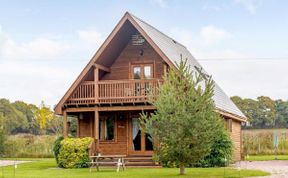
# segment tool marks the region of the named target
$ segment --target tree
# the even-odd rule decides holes
[[[46,127],[46,123],[54,118],[54,114],[49,107],[45,105],[43,101],[42,102],[38,110],[36,110],[35,115],[39,124],[41,130],[43,131]]]
[[[265,96],[261,96],[257,98],[259,103],[260,119],[261,117],[262,124],[261,122],[262,127],[270,127],[275,125],[276,112],[275,101],[270,98]]]
[[[154,141],[154,148],[157,156],[160,162],[171,162],[180,167],[180,175],[185,174],[185,167],[196,163],[210,153],[211,147],[217,137],[218,133],[222,131],[224,126],[221,118],[215,111],[214,103],[212,99],[214,86],[214,83],[210,77],[203,73],[191,72],[189,67],[186,66],[186,61],[181,61],[181,63],[177,66],[178,70],[170,70],[167,76],[164,77],[164,83],[158,90],[158,96],[156,100],[150,97],[150,103],[156,107],[156,111],[150,115],[143,113],[141,118],[146,130],[152,137]]]
[[[3,129],[7,134],[16,133],[19,131],[23,130],[26,128],[27,128],[28,123],[26,118],[25,117],[22,112],[18,111],[13,105],[11,105],[10,101],[6,99],[0,99],[0,114],[2,114],[3,124]]]
[[[5,145],[6,136],[4,132],[4,119],[3,114],[0,113],[0,157],[1,157],[4,151],[5,146],[4,143]]]
[[[242,99],[242,98],[238,96],[234,96],[230,98],[243,113],[248,119],[249,125],[245,127],[253,126],[251,127],[256,127],[259,123],[260,113],[259,108],[259,104],[257,100],[249,99]]]
[[[277,100],[275,101],[276,109],[276,113],[275,126],[279,128],[287,128],[288,126],[288,102],[286,101],[281,100]]]
[[[26,126],[21,129],[23,130],[18,130],[18,132],[24,133],[22,132],[29,133],[37,134],[37,133],[36,129],[39,130],[39,128],[36,128],[35,130],[35,122],[34,124],[35,117],[34,112],[38,109],[37,106],[36,106],[32,104],[28,104],[22,101],[15,101],[15,102],[10,104],[16,109],[22,113],[25,118],[26,123],[27,122]]]
[[[55,134],[57,135],[61,135],[63,132],[63,118],[60,116],[58,116],[54,115],[53,119],[47,121],[46,131],[49,133]]]
[[[233,100],[233,101],[246,116],[252,128],[269,128],[274,127],[277,122],[277,117],[276,119],[277,114],[276,105],[275,101],[270,98],[266,96],[261,96],[256,99],[258,100],[248,99],[243,99],[238,96],[234,96],[230,98]]]

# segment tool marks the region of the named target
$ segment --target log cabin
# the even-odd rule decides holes
[[[67,117],[71,115],[77,118],[77,137],[93,137],[95,141],[95,148],[94,153],[110,154],[117,155],[125,155],[129,157],[138,156],[144,156],[151,157],[153,153],[153,146],[147,134],[141,131],[138,118],[141,111],[152,112],[156,109],[148,103],[147,88],[154,90],[161,84],[163,77],[169,68],[176,68],[176,64],[180,62],[181,58],[189,60],[186,62],[195,70],[207,73],[191,54],[186,47],[130,13],[126,12],[113,30],[62,98],[55,108],[55,113],[63,116],[64,128],[64,137],[68,137],[68,125]],[[215,104],[215,110],[220,113],[226,123],[226,127],[229,131],[234,144],[234,160],[237,161],[241,159],[241,122],[246,122],[246,117],[236,106],[217,84],[215,84],[213,100]]]

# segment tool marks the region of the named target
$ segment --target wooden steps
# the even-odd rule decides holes
[[[161,166],[153,160],[151,156],[129,156],[125,158],[125,163],[126,167],[143,168],[160,168]]]

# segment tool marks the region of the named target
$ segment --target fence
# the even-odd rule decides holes
[[[254,130],[243,130],[242,132],[243,152],[246,156],[246,154],[253,155],[262,155],[283,154],[288,154],[288,129],[256,129]]]

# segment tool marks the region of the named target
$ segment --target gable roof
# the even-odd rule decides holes
[[[174,65],[179,64],[181,60],[181,55],[183,59],[187,59],[187,62],[193,69],[195,65],[199,68],[201,68],[204,73],[208,74],[197,61],[192,55],[186,47],[173,39],[169,37],[152,26],[148,24],[142,20],[133,15],[131,15],[132,17],[146,33],[154,42],[167,57],[168,59],[174,63]],[[229,113],[234,114],[243,118],[247,118],[246,117],[239,109],[216,83],[215,84],[213,100],[215,101],[216,108]]]
[[[207,73],[191,54],[185,46],[179,43],[145,22],[137,17],[127,12],[125,14],[117,25],[93,57],[69,89],[57,105],[56,104],[55,111],[57,113],[62,113],[62,106],[68,98],[72,93],[75,87],[78,86],[81,80],[97,60],[101,54],[107,46],[111,41],[113,37],[121,28],[126,21],[129,21],[137,30],[147,41],[159,54],[168,65],[172,67],[176,67],[176,64],[179,64],[181,59],[187,59],[187,64],[191,66],[193,70],[195,66],[202,69],[202,72]],[[215,82],[214,94],[213,99],[215,103],[216,109],[222,114],[226,114],[230,116],[243,121],[247,119],[245,116],[237,107],[218,85]]]

